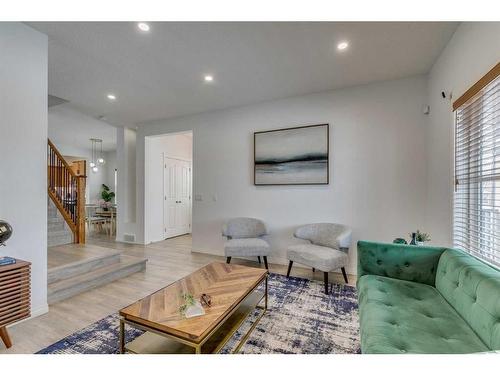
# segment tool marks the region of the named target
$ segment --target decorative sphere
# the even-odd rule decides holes
[[[12,234],[12,228],[9,223],[5,222],[7,221],[0,220],[0,245],[4,244],[11,236]]]

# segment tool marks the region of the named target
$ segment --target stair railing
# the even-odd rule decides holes
[[[74,243],[85,244],[85,195],[86,175],[80,176],[74,172],[50,140],[48,140],[47,156],[48,172],[48,194],[63,217],[73,233]]]

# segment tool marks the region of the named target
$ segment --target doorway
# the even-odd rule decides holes
[[[146,193],[145,238],[146,243],[161,241],[166,239],[191,233],[192,221],[192,131],[146,137]]]
[[[189,233],[191,232],[191,162],[189,161],[164,156],[164,209],[164,225],[165,239]]]

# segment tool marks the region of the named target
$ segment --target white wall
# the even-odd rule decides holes
[[[349,272],[355,273],[356,261],[356,240],[392,241],[396,237],[405,236],[416,228],[424,229],[426,178],[425,132],[427,119],[421,110],[426,102],[426,77],[420,76],[400,80],[373,84],[294,98],[150,123],[139,128],[137,138],[138,242],[144,241],[144,176],[145,136],[189,130],[194,130],[193,169],[193,195],[202,195],[203,201],[193,201],[193,247],[195,251],[223,255],[223,240],[220,234],[222,224],[226,219],[236,216],[251,216],[261,218],[268,224],[271,234],[269,238],[273,251],[272,262],[285,263],[286,246],[297,241],[291,236],[295,226],[315,222],[337,222],[351,225],[354,235],[350,258]],[[331,181],[329,186],[253,186],[253,132],[301,125],[330,123],[330,138]]]
[[[136,194],[136,187],[138,183],[136,176],[136,131],[128,128],[117,128],[117,155],[118,185],[116,193],[117,197],[116,201],[117,205],[117,232],[116,241],[127,241],[125,235],[130,234],[136,236],[138,232],[136,220],[136,207],[137,203]]]
[[[115,151],[105,152],[106,163],[99,167],[99,171],[95,173],[91,171],[89,164],[92,158],[90,138],[95,138],[102,139],[107,148],[116,148],[116,128],[104,122],[82,113],[65,105],[59,105],[49,108],[48,114],[48,131],[49,137],[61,154],[65,156],[79,157],[87,160],[87,180],[86,193],[87,203],[96,204],[101,198],[100,192],[102,184],[107,184],[114,185],[114,178],[109,180],[110,168],[114,171],[116,160]],[[110,155],[112,160],[107,160]]]
[[[164,157],[168,157],[190,161],[192,161],[192,136],[187,134],[174,134],[176,135],[147,137],[145,150],[146,154],[145,159],[145,189],[146,193],[145,198],[145,243],[160,241],[165,238],[164,227],[164,183],[163,179],[164,161]]]
[[[458,98],[471,86],[500,61],[500,23],[485,23],[462,23],[458,28],[449,43],[435,63],[429,75],[428,86],[428,99],[431,109],[426,137],[428,160],[428,180],[426,206],[426,228],[432,228],[432,243],[448,246],[452,245],[452,217],[453,183],[454,174],[453,167],[453,134],[454,121],[452,109],[452,102]],[[441,91],[452,92],[452,99],[442,99]]]
[[[105,153],[105,158],[106,164],[105,162],[106,172],[106,182],[103,182],[110,187],[110,189],[116,193],[115,180],[115,171],[117,168],[116,151],[109,151]]]
[[[13,228],[13,235],[5,247],[0,247],[0,256],[7,255],[32,262],[31,296],[32,316],[48,311],[47,300],[47,171],[46,163],[47,153],[47,36],[19,23],[0,23],[0,158],[2,165],[0,185],[0,218],[9,222]]]

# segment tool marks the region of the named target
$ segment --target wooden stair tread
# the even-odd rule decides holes
[[[107,266],[101,267],[97,269],[90,272],[72,277],[49,284],[49,292],[53,292],[61,290],[73,285],[98,278],[99,277],[130,266],[147,262],[147,259],[144,259],[125,255],[121,255],[119,262]]]
[[[87,291],[107,284],[119,279],[144,270],[146,266],[147,259],[129,256],[119,255],[119,262],[97,268],[94,270],[71,277],[48,284],[48,304],[55,303]]]
[[[120,250],[111,249],[93,245],[65,244],[67,245],[61,245],[49,247],[47,252],[48,260],[47,259],[49,273],[54,270],[68,266],[72,266],[94,260],[111,256],[115,256],[122,253]]]
[[[50,267],[48,271],[52,272],[72,266],[75,266],[87,263],[87,262],[99,260],[117,256],[119,256],[122,252],[118,250],[112,250],[106,249],[106,252],[101,254],[93,254],[85,258],[80,259],[68,262],[69,263],[62,264],[58,266]]]

